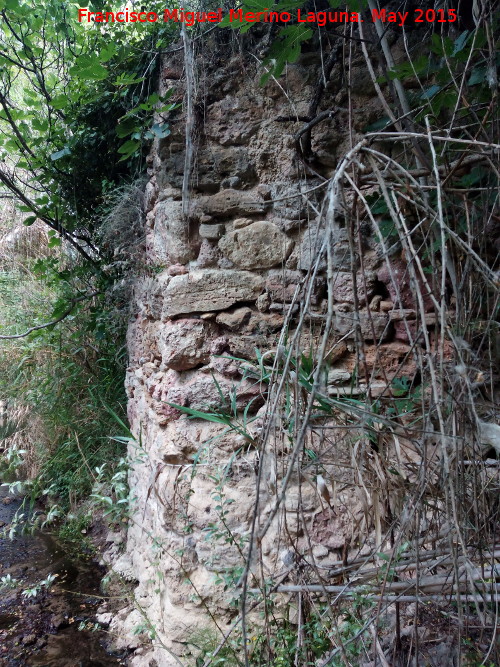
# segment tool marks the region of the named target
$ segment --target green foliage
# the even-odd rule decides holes
[[[128,160],[132,155],[136,155],[144,142],[153,140],[155,137],[161,139],[167,137],[170,133],[169,125],[165,122],[161,123],[154,122],[153,113],[161,114],[170,112],[178,106],[177,104],[165,104],[173,92],[170,89],[165,95],[160,97],[156,92],[152,93],[144,102],[130,110],[120,119],[116,131],[118,137],[122,138],[131,137],[117,150],[122,156],[119,161]]]
[[[128,475],[128,463],[125,457],[121,457],[117,463],[113,465],[111,472],[108,472],[108,464],[104,464],[95,468],[97,475],[91,497],[95,502],[102,507],[104,516],[106,516],[113,522],[118,523],[127,521],[129,506],[129,491],[127,479]]]
[[[223,665],[226,667],[234,667],[241,664],[236,655],[240,647],[239,642],[232,637],[230,637],[227,644],[213,657],[220,641],[220,637],[214,628],[200,628],[191,633],[188,640],[187,645],[195,649],[197,654],[194,662],[195,667],[203,667],[207,658],[212,658],[211,664],[216,665]]]
[[[297,61],[300,55],[302,43],[307,41],[312,37],[313,33],[312,29],[303,25],[289,25],[281,29],[278,38],[272,45],[267,56],[263,62],[264,67],[269,67],[268,71],[261,77],[261,85],[265,84],[271,76],[278,77],[282,74],[287,63],[293,63]]]
[[[263,0],[244,0],[240,7],[245,17],[246,12],[254,15],[260,12],[275,12],[279,14],[283,12],[290,13],[291,21],[285,25],[281,24],[267,54],[263,60],[262,64],[266,71],[260,79],[260,84],[265,85],[271,76],[278,78],[283,72],[288,63],[295,63],[301,54],[303,45],[313,37],[314,31],[309,24],[297,20],[299,11],[306,11],[307,3],[303,0],[279,0],[273,4],[268,3]],[[359,12],[366,8],[367,0],[351,0],[345,3],[340,0],[330,0],[329,4],[333,8],[338,8],[343,5],[342,9],[351,12]],[[248,21],[231,21],[227,14],[218,27],[237,29],[243,34],[249,32],[254,25],[260,22]]]
[[[45,579],[39,582],[30,588],[24,590],[20,593],[25,599],[36,598],[42,592],[49,589],[54,582],[58,575],[49,574]]]
[[[124,338],[126,313],[118,299],[109,295],[118,275],[106,275],[98,265],[114,247],[98,247],[102,214],[114,186],[144,170],[144,155],[154,137],[168,136],[168,124],[163,117],[176,106],[156,94],[159,50],[168,42],[178,26],[160,24],[147,26],[78,24],[76,4],[44,0],[35,8],[22,0],[0,0],[0,186],[14,194],[28,228],[38,219],[49,225],[47,256],[23,264],[0,275],[1,334],[11,335],[64,317],[64,323],[38,329],[26,338],[0,342],[0,395],[25,409],[22,425],[31,436],[25,447],[14,441],[16,433],[0,433],[7,446],[1,462],[3,479],[18,481],[21,474],[31,477],[31,498],[47,496],[51,507],[44,522],[46,527],[63,516],[80,500],[89,496],[94,486],[95,501],[112,498],[101,503],[112,521],[125,519],[128,496],[123,455],[128,443],[124,439],[108,437],[116,430],[116,418],[125,421],[123,380],[125,357]],[[60,529],[67,540],[77,539],[82,519],[78,517],[68,520]],[[66,241],[62,256],[49,252]],[[124,149],[124,142],[134,141],[134,150]],[[68,246],[79,252],[81,262]]]
[[[59,539],[64,543],[66,551],[71,553],[80,558],[83,554],[93,553],[93,548],[91,542],[86,536],[88,530],[92,523],[92,515],[87,512],[83,511],[75,514],[69,514],[65,519],[58,532]]]
[[[408,98],[414,111],[416,121],[422,122],[426,115],[432,115],[438,125],[443,121],[449,120],[451,112],[458,110],[458,118],[467,117],[469,106],[482,102],[486,102],[490,94],[488,75],[488,68],[493,65],[487,62],[483,49],[486,44],[486,37],[483,28],[478,28],[474,32],[466,30],[453,39],[446,35],[435,32],[429,36],[426,54],[398,63],[384,76],[378,79],[379,83],[398,79],[402,82],[418,81],[420,92],[416,94],[409,94]],[[467,100],[467,105],[458,104],[458,92],[456,82],[469,71],[462,96]],[[493,67],[500,65],[500,59],[497,54]],[[371,131],[379,129],[375,123],[366,130]],[[481,110],[478,114],[478,119],[483,117],[485,110]]]
[[[2,454],[2,458],[0,460],[0,479],[4,480],[4,482],[9,482],[16,477],[20,468],[21,468],[24,461],[24,457],[27,453],[27,449],[20,449],[18,445],[15,444],[10,447]],[[11,434],[7,431],[5,435],[1,434],[0,437],[0,442]]]
[[[116,428],[116,420],[108,410],[109,405],[119,415],[123,416],[125,399],[123,384],[124,363],[123,324],[117,322],[114,312],[109,320],[110,308],[103,296],[93,298],[91,307],[82,300],[62,327],[42,329],[25,338],[0,343],[0,395],[14,404],[25,406],[32,436],[23,448],[8,448],[3,460],[3,467],[18,468],[22,460],[31,461],[35,468],[38,493],[49,488],[59,499],[63,510],[67,510],[71,502],[88,495],[94,483],[93,469],[106,461],[113,461],[123,453],[124,444],[108,437]],[[0,294],[0,305],[5,325],[2,333],[20,330],[39,322],[45,322],[67,306],[67,296],[80,282],[65,269],[57,269],[53,259],[36,261],[37,278],[34,274],[22,275],[14,274],[8,291]],[[51,313],[46,313],[49,302],[55,303]]]
[[[385,553],[381,552],[377,554],[377,557],[384,562],[378,572],[378,577],[381,583],[385,583],[394,581],[396,574],[396,567],[410,547],[410,542],[405,542],[396,549],[394,554],[390,556]]]
[[[204,411],[194,409],[169,402],[167,404],[192,418],[196,418],[215,423],[221,424],[227,426],[227,430],[223,434],[231,431],[241,436],[250,444],[254,444],[254,439],[248,429],[249,425],[255,418],[251,416],[251,409],[256,400],[254,397],[245,407],[241,415],[237,405],[237,396],[238,386],[234,385],[231,390],[229,397],[226,396],[214,375],[213,380],[220,399],[220,404],[215,408],[208,407]]]
[[[268,621],[267,632],[256,624],[249,628],[248,651],[249,666],[260,667],[271,664],[275,667],[288,667],[295,664],[306,665],[314,665],[331,652],[332,648],[342,642],[344,646],[342,655],[333,657],[329,663],[337,667],[342,667],[346,664],[356,664],[364,650],[363,643],[369,636],[368,630],[364,628],[366,613],[374,608],[374,603],[361,596],[357,596],[347,602],[340,604],[338,612],[338,622],[334,623],[322,604],[318,604],[303,622],[300,641],[297,625],[286,618],[271,614]],[[210,628],[202,628],[192,633],[187,643],[196,650],[195,666],[202,667],[208,658],[212,658],[211,664],[229,667],[243,664],[242,635],[236,631],[232,633],[225,645],[214,655],[220,641],[220,635]],[[270,611],[274,606],[273,600],[269,600]],[[331,641],[335,636],[335,644]]]
[[[18,580],[14,579],[11,574],[7,574],[7,575],[0,577],[0,591],[2,590],[15,589],[18,585]]]
[[[18,197],[23,211],[30,213],[25,222],[29,226],[37,217],[47,223],[58,237],[63,236],[89,260],[91,255],[76,230],[85,227],[91,238],[95,222],[96,203],[101,203],[105,188],[144,170],[144,154],[153,138],[168,136],[168,123],[153,121],[153,112],[160,114],[171,111],[176,105],[167,104],[156,95],[158,54],[178,28],[174,23],[133,25],[78,23],[78,4],[44,0],[36,6],[22,1],[7,0],[0,2],[0,159],[6,162],[0,170],[0,183]],[[115,3],[108,3],[107,9],[113,9]]]
[[[144,621],[136,625],[133,629],[133,635],[136,636],[146,634],[151,640],[155,639],[157,634],[155,629],[151,625],[151,623]]]

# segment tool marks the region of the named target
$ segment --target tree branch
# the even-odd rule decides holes
[[[19,200],[29,207],[38,218],[52,229],[57,232],[75,248],[79,254],[94,266],[98,268],[98,263],[88,254],[84,248],[78,244],[72,234],[59,222],[41,212],[38,208],[21,190],[7,173],[0,168],[0,182],[4,184],[10,191],[16,195]]]
[[[10,113],[7,100],[0,91],[0,103],[3,109],[6,116],[7,121],[11,127],[21,146],[31,157],[35,157],[34,153],[27,144],[25,140],[22,136]]]
[[[93,297],[102,293],[102,291],[96,291],[89,294],[83,295],[79,297],[71,299],[70,306],[61,316],[50,322],[32,327],[23,333],[14,335],[0,335],[0,340],[9,340],[18,339],[26,337],[35,331],[51,327],[65,319],[73,310],[76,304],[82,301]]]

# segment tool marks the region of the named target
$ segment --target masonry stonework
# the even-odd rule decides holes
[[[339,112],[312,131],[313,168],[306,168],[295,149],[294,135],[301,127],[316,86],[320,63],[315,54],[307,54],[277,82],[271,79],[263,88],[257,84],[261,73],[250,56],[243,64],[239,54],[207,72],[198,67],[194,150],[187,216],[183,214],[182,185],[185,156],[185,114],[181,107],[170,118],[172,135],[156,142],[149,159],[149,182],[146,188],[146,240],[145,275],[136,281],[133,311],[127,335],[130,360],[126,382],[131,427],[137,441],[130,451],[133,512],[124,554],[113,546],[108,555],[117,573],[135,583],[136,606],[122,610],[110,624],[126,636],[121,642],[136,649],[131,664],[167,667],[178,664],[172,653],[188,661],[190,636],[217,621],[223,629],[237,614],[233,599],[235,592],[224,587],[223,576],[230,571],[237,585],[237,568],[242,566],[240,547],[248,536],[256,492],[257,440],[268,398],[265,385],[244,370],[260,355],[276,355],[285,322],[291,333],[299,317],[306,277],[315,266],[322,240],[320,213],[324,181],[333,174],[339,159],[357,139],[357,133],[377,116],[378,102],[363,85],[353,99],[353,131],[349,134],[346,96],[335,83],[342,78],[340,62],[334,69],[321,103],[321,109],[339,108]],[[357,376],[353,320],[358,306],[368,372],[382,387],[404,365],[407,377],[416,371],[403,318],[411,319],[412,297],[405,289],[404,263],[400,266],[403,301],[398,303],[371,232],[352,253],[347,231],[339,217],[332,247],[336,275],[333,286],[336,337],[332,341],[326,390],[331,395],[362,395],[364,379]],[[340,498],[340,509],[333,517],[312,483],[293,480],[285,503],[262,547],[264,569],[276,571],[283,567],[291,541],[307,558],[313,555],[323,568],[339,560],[353,538],[353,524],[364,512],[359,498]],[[321,261],[313,283],[312,308],[302,342],[303,350],[314,348],[326,310],[326,262]],[[217,423],[187,417],[173,405],[217,413],[225,401],[252,420],[248,427],[254,441]],[[183,101],[185,91],[181,59],[174,55],[163,64],[161,92],[173,88],[173,99]],[[133,632],[146,615],[164,646],[144,649]],[[279,453],[277,470],[268,469],[261,493],[267,494],[264,513],[269,512],[280,476]],[[233,541],[218,535],[216,526],[233,534]],[[225,501],[224,528],[220,516],[221,496]]]

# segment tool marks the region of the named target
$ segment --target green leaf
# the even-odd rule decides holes
[[[71,152],[68,146],[65,146],[64,148],[58,151],[51,154],[50,156],[51,160],[55,161],[61,159],[61,158],[71,154]]]
[[[148,104],[153,105],[157,104],[160,100],[160,98],[159,94],[155,92],[150,95],[147,101]]]
[[[33,216],[30,216],[23,221],[23,225],[27,226],[31,226],[37,220],[37,216],[35,215],[31,215]]]
[[[372,132],[384,129],[391,123],[391,118],[385,116],[367,126],[362,130],[365,132]]]
[[[426,90],[420,95],[420,99],[430,99],[436,95],[441,89],[441,86],[437,85],[432,85],[431,87]]]
[[[62,297],[57,300],[52,312],[50,316],[54,319],[61,317],[68,309],[70,307],[70,303],[63,297]]]
[[[391,387],[393,396],[398,397],[407,394],[410,388],[410,384],[407,377],[403,377],[399,378],[394,378],[391,384]]]
[[[382,219],[378,224],[380,233],[384,239],[388,239],[396,234],[396,229],[394,223],[391,219]]]
[[[453,109],[456,105],[458,97],[458,93],[454,90],[441,91],[441,92],[433,98],[432,103],[433,109],[436,114],[440,113],[442,109]]]
[[[454,56],[461,51],[462,51],[466,43],[468,38],[471,33],[470,32],[466,30],[466,31],[462,32],[460,36],[456,39],[454,45],[454,49],[452,53],[452,56]]]
[[[486,66],[482,67],[478,67],[474,68],[468,81],[468,86],[472,86],[484,83],[486,80],[487,70]]]
[[[50,103],[53,108],[57,110],[61,110],[65,108],[68,104],[68,99],[66,95],[57,95],[52,98]]]
[[[116,133],[118,137],[123,138],[127,137],[132,133],[136,131],[140,131],[140,127],[135,118],[129,117],[119,123],[116,129]]]
[[[213,413],[208,413],[193,409],[170,402],[166,402],[168,406],[175,408],[181,412],[190,416],[194,418],[202,419],[206,421],[228,425],[229,420],[225,415],[220,415]]]
[[[82,80],[97,81],[106,79],[108,75],[108,70],[98,60],[96,56],[82,55],[77,61],[75,65],[69,69],[71,76]]]
[[[444,46],[441,40],[440,34],[434,32],[431,37],[431,51],[439,56],[443,56],[445,51]]]
[[[39,131],[42,132],[46,132],[48,127],[48,123],[47,120],[41,120],[37,118],[33,118],[32,125],[34,129]]]
[[[122,161],[128,159],[132,155],[139,149],[141,145],[141,141],[137,140],[129,140],[119,147],[118,151],[123,157],[119,160]]]
[[[491,172],[483,167],[473,167],[469,173],[461,177],[459,181],[460,185],[465,188],[470,188],[474,186],[477,186],[483,183],[486,184],[491,174]]]
[[[135,75],[126,73],[125,72],[120,74],[114,82],[114,85],[119,87],[123,86],[127,86],[140,83],[144,81],[144,77],[139,77]]]
[[[101,63],[106,62],[115,55],[118,46],[114,42],[110,41],[101,50],[99,54],[99,59]]]
[[[301,52],[301,46],[303,41],[309,40],[313,33],[311,29],[300,24],[298,25],[289,25],[281,30],[276,41],[272,44],[267,57],[263,62],[264,66],[271,66],[269,70],[262,77],[260,82],[263,86],[271,76],[277,78],[282,74],[287,62],[293,63],[297,60]]]

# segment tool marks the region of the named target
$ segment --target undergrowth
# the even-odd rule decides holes
[[[6,404],[6,422],[0,435],[3,452],[0,474],[3,482],[10,482],[15,490],[20,490],[20,480],[27,480],[31,499],[43,497],[57,501],[59,512],[53,512],[54,518],[75,510],[78,504],[90,495],[99,475],[98,468],[111,461],[110,471],[124,453],[126,446],[122,441],[110,437],[122,431],[115,417],[125,418],[125,393],[123,383],[126,354],[124,339],[127,308],[98,293],[94,298],[79,305],[62,325],[40,329],[23,338],[0,341],[0,395]],[[63,308],[72,292],[84,290],[88,277],[70,268],[68,257],[54,255],[48,258],[26,261],[20,269],[9,269],[1,273],[0,288],[0,309],[3,321],[2,334],[14,334],[51,319],[50,307],[59,302]]]

